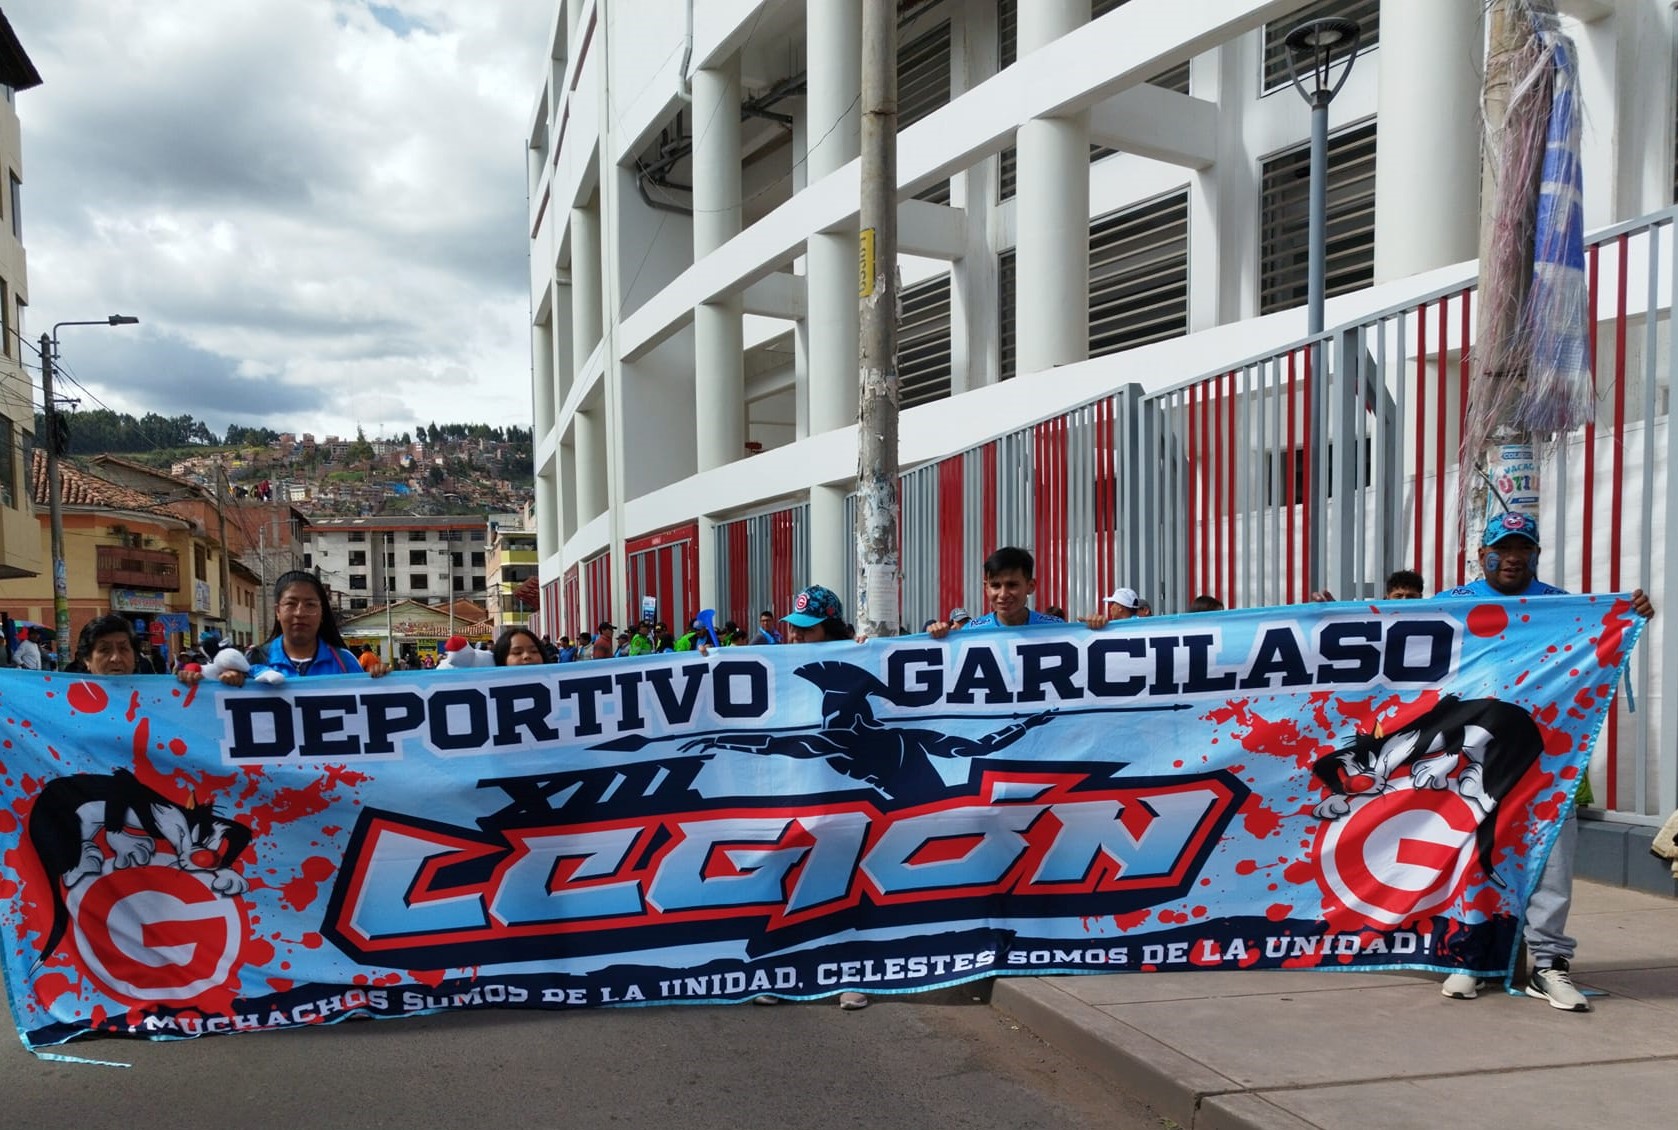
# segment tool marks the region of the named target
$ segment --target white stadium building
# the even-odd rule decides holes
[[[1457,584],[1465,568],[1454,500],[1476,289],[1484,30],[1480,0],[901,0],[899,12],[903,622],[913,627],[953,606],[981,604],[979,561],[998,544],[1023,544],[1038,556],[1037,604],[1086,615],[1114,584],[1131,585],[1166,613],[1204,591],[1238,608],[1300,600],[1313,588],[1370,597],[1394,567],[1419,568],[1430,592]],[[558,637],[636,614],[647,596],[673,624],[708,606],[744,624],[814,581],[855,599],[852,500],[857,463],[860,0],[560,0],[528,133],[528,175],[540,628]],[[1563,29],[1579,46],[1588,267],[1595,311],[1598,424],[1563,438],[1542,470],[1546,579],[1579,590],[1647,589],[1660,609],[1674,609],[1664,513],[1678,480],[1668,441],[1674,241],[1675,15],[1668,0],[1558,0]],[[1673,892],[1673,881],[1641,849],[1678,794],[1678,639],[1656,615],[1591,771],[1597,806],[1579,861],[1585,873]],[[1329,113],[1326,333],[1306,334],[1309,109],[1290,82],[1285,34],[1303,21],[1331,16],[1357,22],[1361,46]]]

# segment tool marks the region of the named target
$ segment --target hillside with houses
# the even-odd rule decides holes
[[[217,467],[223,468],[233,496],[288,503],[311,517],[331,517],[508,513],[520,510],[532,497],[531,443],[528,429],[477,424],[430,425],[392,437],[369,438],[360,430],[354,438],[229,428],[228,442],[134,452],[126,457],[213,489]]]

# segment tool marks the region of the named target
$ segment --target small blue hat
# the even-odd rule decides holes
[[[1540,544],[1539,524],[1536,518],[1530,515],[1511,512],[1491,519],[1486,526],[1481,545],[1489,547],[1507,537],[1524,537],[1536,545]]]
[[[800,592],[794,600],[792,612],[782,618],[786,622],[801,627],[814,627],[831,618],[843,618],[842,604],[831,590],[819,585],[812,585]]]

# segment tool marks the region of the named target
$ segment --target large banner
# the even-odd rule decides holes
[[[1551,597],[1523,602],[1440,601],[1325,605],[1125,621],[1098,633],[1079,626],[682,654],[540,667],[293,680],[279,688],[10,672],[0,676],[4,966],[14,1017],[32,1047],[99,1031],[179,1037],[476,1007],[562,1008],[914,991],[992,975],[1207,969],[1508,969],[1525,900],[1582,773],[1642,620],[1621,597]]]

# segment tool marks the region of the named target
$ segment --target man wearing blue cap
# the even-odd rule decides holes
[[[1570,981],[1570,963],[1577,941],[1564,932],[1570,908],[1573,866],[1577,843],[1576,807],[1564,822],[1528,904],[1524,935],[1534,966],[1528,981],[1527,995],[1548,1001],[1553,1008],[1573,1012],[1590,1011],[1589,1001]],[[1508,513],[1490,520],[1484,530],[1477,556],[1483,576],[1471,583],[1439,594],[1445,597],[1525,597],[1566,594],[1565,590],[1539,580],[1536,571],[1541,552],[1538,520],[1531,515]],[[1445,997],[1474,1000],[1483,983],[1470,974],[1450,974],[1441,989]],[[1632,593],[1632,608],[1646,619],[1654,614],[1653,605],[1640,588]]]

